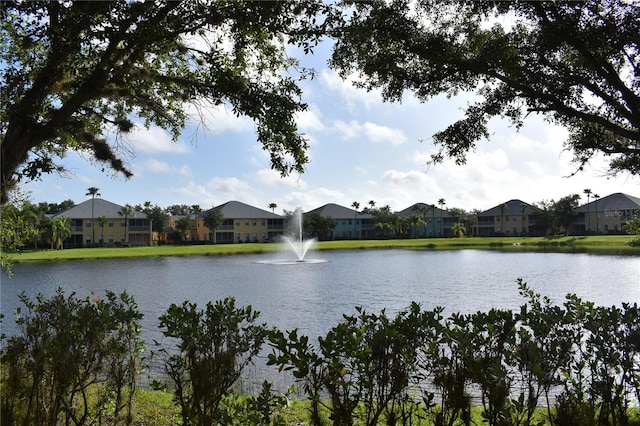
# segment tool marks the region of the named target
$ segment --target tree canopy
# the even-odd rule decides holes
[[[272,167],[284,174],[305,169],[307,141],[297,130],[294,115],[307,107],[301,100],[297,79],[305,76],[304,70],[298,69],[296,61],[286,55],[285,47],[292,44],[311,50],[318,35],[315,17],[325,6],[318,0],[286,2],[236,1],[122,1],[78,2],[65,1],[39,2],[5,1],[0,11],[0,113],[1,199],[6,202],[8,192],[20,181],[35,179],[45,173],[63,170],[58,160],[70,150],[78,151],[104,168],[129,176],[131,172],[127,166],[127,154],[136,149],[123,137],[136,125],[156,125],[171,132],[175,141],[186,125],[188,104],[197,110],[204,105],[227,105],[235,114],[248,116],[256,122],[257,139],[270,154]]]
[[[460,165],[479,140],[489,138],[488,121],[493,117],[505,117],[519,128],[529,114],[541,114],[550,122],[566,127],[570,133],[565,147],[573,153],[577,172],[597,154],[604,154],[610,161],[610,172],[640,173],[640,9],[637,2],[622,0],[552,1],[429,1],[393,0],[368,2],[342,1],[342,14],[334,21],[336,42],[331,62],[344,78],[356,72],[360,77],[356,84],[369,90],[380,89],[385,100],[399,101],[408,90],[423,102],[441,93],[452,96],[462,92],[474,92],[478,100],[466,107],[465,117],[433,135],[433,142],[440,148],[432,157],[432,163],[451,156]]]

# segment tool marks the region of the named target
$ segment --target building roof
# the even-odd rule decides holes
[[[446,215],[447,211],[439,208],[436,206],[423,203],[417,203],[397,213],[401,216],[422,215],[423,213],[419,211],[420,207],[426,208],[428,212],[427,216],[435,215],[435,216],[439,217],[442,215]]]
[[[266,210],[260,209],[244,203],[236,201],[230,201],[215,207],[220,210],[221,210],[223,217],[229,219],[283,219],[283,216],[270,212]]]
[[[592,201],[577,208],[576,212],[599,211],[630,210],[636,210],[640,209],[640,198],[621,193],[616,193],[594,200],[592,195],[591,197]]]
[[[491,208],[482,212],[478,213],[478,216],[493,216],[510,215],[531,214],[535,213],[539,210],[535,207],[518,199],[513,199],[504,203]],[[502,207],[504,204],[504,213]]]
[[[313,213],[318,213],[323,216],[329,217],[333,219],[353,219],[355,215],[355,217],[362,219],[368,219],[373,216],[367,213],[356,212],[352,209],[332,203],[330,203],[304,213],[305,215]]]
[[[119,205],[97,197],[96,198],[87,200],[69,209],[51,216],[54,218],[63,217],[71,219],[92,219],[92,201],[93,203],[93,217],[98,218],[102,216],[105,216],[110,219],[118,218],[119,219],[124,217],[119,213],[124,206]],[[137,211],[136,210],[133,217],[147,219],[147,214]]]

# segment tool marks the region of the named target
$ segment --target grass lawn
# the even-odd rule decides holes
[[[172,394],[167,392],[141,389],[136,391],[134,425],[152,425],[165,426],[174,425],[181,421],[179,408],[173,403]],[[287,407],[278,410],[284,424],[297,426],[310,424],[309,419],[309,401],[305,399],[295,399],[290,401]],[[539,407],[534,417],[534,423],[543,426],[547,426],[551,424],[548,418],[546,407]],[[478,425],[487,424],[482,417],[482,407],[477,406],[471,408],[472,424]],[[632,408],[629,414],[629,426],[640,426],[640,411],[636,408]],[[419,426],[434,426],[432,419],[420,419],[414,418],[412,424]],[[330,425],[329,412],[326,408],[322,407],[321,412],[326,425]],[[362,421],[355,420],[354,426],[363,425]],[[384,417],[377,424],[386,425]],[[420,413],[424,416],[424,410]],[[459,422],[455,424],[463,424]]]
[[[481,249],[496,250],[581,252],[621,254],[640,254],[640,247],[628,245],[633,237],[628,235],[614,235],[612,236],[581,236],[541,237],[437,238],[378,240],[346,240],[317,242],[313,249],[320,250],[382,249],[446,250],[459,249]],[[225,255],[266,253],[286,249],[283,244],[244,243],[238,244],[195,245],[170,245],[150,247],[88,248],[56,250],[25,251],[10,255],[14,262],[78,260],[89,259],[103,259],[139,257]]]

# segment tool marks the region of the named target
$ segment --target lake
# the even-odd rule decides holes
[[[107,288],[118,293],[125,290],[135,298],[145,316],[143,323],[143,337],[149,342],[162,337],[158,327],[158,318],[171,304],[191,300],[203,308],[207,302],[233,296],[238,306],[250,305],[261,313],[260,320],[284,330],[297,329],[313,338],[323,335],[340,321],[343,314],[355,314],[355,305],[376,313],[383,309],[391,316],[416,300],[425,310],[440,306],[445,307],[445,315],[455,312],[467,313],[494,308],[518,308],[524,301],[518,293],[516,279],[520,277],[534,290],[561,305],[567,292],[600,305],[620,305],[624,302],[640,302],[640,256],[472,250],[436,251],[383,250],[352,250],[346,251],[311,251],[306,258],[325,262],[285,264],[277,261],[291,256],[270,254],[157,258],[16,264],[13,278],[2,277],[0,308],[4,315],[3,332],[10,335],[16,332],[12,313],[19,304],[17,296],[22,290],[33,299],[39,293],[50,296],[60,287],[81,297],[102,296]]]

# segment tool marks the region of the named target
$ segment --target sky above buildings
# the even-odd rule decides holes
[[[133,154],[127,159],[134,178],[115,177],[76,153],[71,153],[60,161],[70,172],[67,176],[50,175],[21,187],[33,202],[60,202],[69,198],[79,203],[87,199],[87,187],[98,187],[102,198],[120,204],[141,204],[148,201],[163,207],[175,204],[200,205],[204,210],[234,199],[267,210],[270,203],[277,204],[276,213],[301,207],[305,212],[331,202],[348,207],[356,200],[363,209],[372,199],[378,207],[388,205],[396,212],[419,202],[434,204],[443,198],[447,207],[486,210],[512,198],[531,203],[582,193],[586,187],[602,197],[618,191],[640,197],[640,178],[625,174],[615,178],[607,177],[607,161],[601,156],[576,176],[569,177],[575,170],[571,153],[563,150],[568,133],[565,129],[548,124],[541,117],[531,116],[518,131],[506,121],[495,119],[490,122],[491,139],[479,142],[475,151],[469,154],[467,165],[457,166],[452,159],[429,167],[429,156],[437,151],[431,141],[432,135],[463,116],[463,109],[472,98],[468,93],[449,99],[442,95],[422,104],[408,93],[401,103],[384,103],[378,93],[357,89],[327,67],[330,47],[325,45],[316,49],[313,57],[303,58],[303,65],[315,68],[316,79],[302,82],[303,100],[310,108],[298,116],[299,130],[309,138],[308,163],[305,174],[283,178],[270,168],[269,156],[257,141],[253,122],[245,117],[237,117],[223,108],[209,108],[201,121],[195,113],[177,144],[162,129],[139,126],[126,138]]]

